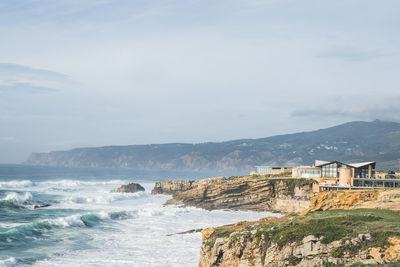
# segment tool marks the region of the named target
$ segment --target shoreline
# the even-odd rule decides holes
[[[200,267],[214,266],[333,266],[358,262],[360,267],[366,264],[382,264],[400,261],[400,190],[353,190],[312,193],[312,182],[308,183],[301,178],[296,184],[292,178],[259,179],[255,180],[250,176],[228,178],[222,177],[194,181],[165,181],[156,183],[151,194],[168,194],[173,196],[164,205],[179,204],[204,208],[209,210],[218,209],[268,211],[273,213],[275,207],[279,207],[279,211],[285,215],[279,218],[275,217],[264,218],[257,221],[241,221],[233,224],[203,229],[199,263]],[[289,201],[308,203],[304,206],[290,209]],[[363,228],[348,226],[357,220]],[[313,224],[320,225],[329,225],[317,231]],[[291,237],[291,231],[299,231],[297,238]],[[348,239],[341,233],[344,231],[354,239]],[[260,193],[267,194],[268,198],[259,198]],[[398,219],[392,226],[391,217]],[[288,241],[277,241],[276,236]],[[286,205],[277,205],[282,199]],[[398,229],[398,232],[392,232],[391,228]],[[337,225],[329,223],[337,220]]]

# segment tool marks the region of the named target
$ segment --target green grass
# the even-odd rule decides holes
[[[235,231],[232,229],[223,228],[219,228],[211,234],[208,240],[207,244],[208,246],[213,247],[217,238],[226,237],[227,237],[232,233]]]
[[[294,266],[298,264],[301,260],[301,258],[298,258],[294,256],[291,256],[288,261],[289,261],[289,264]]]
[[[271,230],[264,230],[264,234],[268,236],[268,239],[282,246],[289,242],[300,241],[305,237],[311,235],[322,238],[320,242],[327,244],[353,234],[357,234],[358,230],[369,229],[371,226],[378,225],[385,219],[381,215],[365,211],[360,213],[359,211],[325,211],[323,212],[315,212],[303,217],[296,218],[289,222],[284,223],[275,229]]]
[[[400,236],[400,212],[383,210],[359,209],[355,210],[339,210],[321,211],[313,212],[301,217],[295,217],[281,224],[273,223],[268,224],[252,225],[234,233],[232,229],[220,229],[211,235],[214,243],[217,237],[226,237],[231,235],[231,242],[236,242],[241,237],[254,240],[261,250],[268,248],[271,243],[275,243],[281,247],[289,243],[296,242],[300,242],[306,236],[313,235],[319,238],[321,242],[327,244],[339,239],[350,239],[361,234],[371,233],[371,240],[363,242],[361,245],[355,245],[347,244],[332,251],[331,256],[337,258],[342,257],[345,252],[353,254],[371,247],[384,247],[389,245],[387,239],[391,236]],[[251,230],[257,230],[256,234],[251,234]]]
[[[281,247],[294,242],[301,243],[305,236],[313,235],[320,239],[321,242],[327,244],[337,240],[349,241],[360,234],[370,234],[371,238],[360,243],[354,243],[350,242],[330,251],[330,257],[337,258],[342,258],[346,254],[354,256],[361,252],[373,247],[380,247],[384,248],[389,246],[388,238],[393,236],[400,237],[400,212],[395,211],[368,209],[358,209],[354,210],[340,210],[318,211],[310,213],[304,216],[299,216],[291,217],[286,221],[282,223],[263,223],[251,225],[239,230],[235,230],[227,228],[220,228],[215,231],[206,242],[207,245],[213,247],[216,239],[221,237],[228,238],[229,247],[235,246],[241,244],[243,240],[257,244],[257,248],[261,256],[261,261],[264,262],[267,250],[274,243]],[[302,259],[292,256],[287,259],[291,265],[297,265]],[[378,266],[400,266],[400,261]],[[364,265],[360,263],[353,263],[352,267],[363,266],[369,266],[374,267],[379,265]],[[345,266],[327,262],[322,266]]]
[[[353,252],[352,254],[356,253],[359,249],[358,247],[352,244],[347,244],[345,245],[335,249],[330,252],[330,256],[334,257],[335,258],[342,258],[344,254],[345,251],[352,252]]]
[[[355,263],[349,266],[352,267],[396,267],[400,266],[400,261],[395,261],[397,262],[393,262],[384,264],[369,264]],[[338,265],[331,265],[334,266],[340,266]]]

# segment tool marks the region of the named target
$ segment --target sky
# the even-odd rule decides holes
[[[269,0],[83,0],[1,0],[0,5],[0,163],[20,163],[32,153],[95,146],[180,142],[196,143],[247,138],[257,138],[323,128],[354,120],[367,121],[377,119],[400,122],[400,30],[400,1],[338,0],[325,1]]]

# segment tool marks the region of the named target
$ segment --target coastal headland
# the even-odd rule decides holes
[[[199,180],[164,181],[156,183],[152,193],[155,194],[166,194],[173,195],[172,199],[168,200],[165,204],[179,204],[187,206],[193,206],[209,210],[218,209],[246,210],[263,211],[272,211],[282,213],[300,213],[308,208],[313,192],[312,188],[315,181],[310,179],[274,178],[269,178],[257,176],[236,176],[228,178],[222,177]]]
[[[177,204],[208,209],[221,209],[271,211],[282,213],[283,217],[268,217],[255,222],[243,221],[230,225],[204,229],[202,233],[203,242],[200,251],[199,267],[212,266],[348,266],[372,266],[384,264],[388,266],[400,266],[400,189],[384,190],[373,189],[365,190],[329,191],[313,193],[314,180],[277,177],[247,176],[238,176],[227,178],[222,177],[197,180],[167,181],[157,182],[152,192],[154,194],[168,194],[172,197],[165,205]]]

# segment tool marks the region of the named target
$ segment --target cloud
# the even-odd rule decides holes
[[[33,93],[41,93],[54,92],[58,91],[58,89],[42,86],[37,86],[29,83],[25,83],[21,82],[19,83],[14,83],[7,85],[0,85],[0,92],[14,92]]]
[[[317,118],[336,117],[367,120],[379,119],[400,122],[400,107],[398,103],[400,102],[400,96],[380,98],[378,97],[373,100],[371,98],[361,97],[356,97],[352,96],[350,101],[348,100],[335,101],[337,102],[323,105],[318,105],[311,108],[302,108],[296,109],[291,113],[292,117],[302,117]],[[323,103],[323,101],[319,101],[317,102]],[[353,104],[348,102],[353,101]]]
[[[364,61],[373,59],[385,56],[385,54],[378,50],[363,50],[362,48],[348,47],[341,47],[339,48],[333,48],[325,51],[317,55],[317,57],[322,58],[332,59],[336,59],[348,61]]]
[[[0,63],[0,93],[46,93],[59,91],[59,88],[67,84],[72,84],[74,83],[69,76],[58,72],[45,69],[35,68],[23,65],[11,63]]]
[[[32,80],[36,80],[59,81],[66,81],[70,80],[70,77],[64,74],[49,70],[36,68],[32,68],[27,66],[11,63],[0,63],[0,79],[4,81]]]

